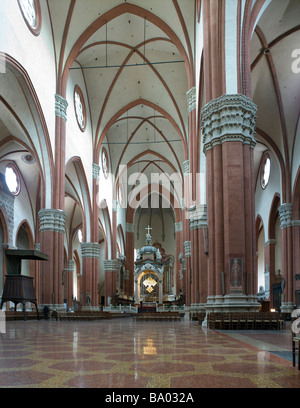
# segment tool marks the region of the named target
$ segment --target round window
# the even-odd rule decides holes
[[[34,35],[39,35],[41,27],[41,11],[40,7],[39,0],[18,0],[19,5],[24,19],[28,27]]]
[[[20,191],[20,181],[19,176],[16,170],[13,165],[9,165],[6,167],[5,174],[5,178],[6,184],[10,192],[14,195],[18,195]]]
[[[78,85],[77,87],[76,85],[74,92],[74,105],[75,113],[78,125],[82,132],[83,130],[84,132],[86,125],[86,110],[83,95],[81,90]]]
[[[264,190],[266,188],[269,182],[270,177],[271,163],[270,158],[268,154],[266,154],[263,159],[261,169],[261,186]]]

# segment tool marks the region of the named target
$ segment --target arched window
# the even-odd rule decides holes
[[[77,234],[78,238],[78,240],[81,244],[83,241],[83,236],[82,231],[83,230],[79,229]]]
[[[271,161],[269,155],[267,154],[265,154],[262,161],[261,170],[261,185],[262,189],[265,189],[267,186],[269,182],[270,178],[271,165]]]
[[[27,25],[31,32],[35,35],[39,35],[41,27],[41,11],[40,7],[39,0],[18,0],[19,5],[24,19]]]
[[[15,167],[11,164],[10,164],[6,167],[5,174],[5,180],[8,188],[11,193],[12,194],[16,196],[17,195],[20,193],[20,178],[18,173]]]
[[[102,164],[102,168],[104,176],[107,180],[108,177],[109,169],[109,163],[108,156],[107,152],[105,148],[103,148],[102,151],[101,158]]]
[[[74,90],[74,105],[75,113],[77,121],[79,127],[82,132],[85,130],[86,126],[86,110],[83,95],[81,90],[77,84]]]

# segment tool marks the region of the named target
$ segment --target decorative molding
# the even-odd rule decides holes
[[[65,228],[66,216],[64,212],[65,211],[53,209],[41,209],[38,214],[39,218],[40,232],[50,231],[54,232],[65,233]]]
[[[94,179],[98,179],[100,176],[100,166],[98,164],[94,163],[92,165],[92,175]]]
[[[293,226],[298,227],[300,226],[300,220],[293,220],[292,223]]]
[[[186,259],[188,257],[191,257],[191,241],[185,241],[184,243],[185,255]]]
[[[175,232],[181,232],[183,229],[183,225],[182,221],[179,222],[174,224],[175,228]]]
[[[55,94],[55,115],[60,117],[66,121],[67,121],[67,111],[68,103],[66,99],[61,96],[57,94]]]
[[[256,144],[255,135],[255,128],[257,107],[250,98],[240,94],[235,95],[224,95],[217,99],[211,101],[202,109],[201,116],[201,121],[203,138],[204,152],[206,154],[208,150],[212,149],[214,146],[222,144],[226,142],[237,141],[250,145],[253,150]]]
[[[293,222],[292,220],[293,216],[293,204],[291,203],[285,203],[279,207],[279,214],[281,223],[280,228],[283,229],[292,226]]]
[[[188,113],[189,113],[195,109],[196,109],[197,105],[196,96],[196,87],[192,87],[186,94],[187,103],[188,107]]]
[[[190,208],[189,209],[190,230],[193,230],[207,227],[207,205],[202,204],[204,205],[196,205]]]
[[[150,263],[148,263],[142,266],[135,266],[134,270],[134,274],[137,275],[141,273],[141,272],[148,271],[152,271],[157,273],[161,275],[163,275],[164,271],[164,266],[158,267]]]
[[[81,252],[82,258],[99,258],[100,256],[100,245],[101,244],[89,242],[91,243],[84,242],[86,243],[81,243]]]
[[[186,175],[190,173],[190,162],[189,160],[185,160],[187,161],[183,162],[183,169],[184,175]]]

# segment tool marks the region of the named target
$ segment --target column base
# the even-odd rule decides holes
[[[221,296],[223,295],[209,296],[207,298],[207,302],[204,307],[205,307],[206,313],[213,313],[220,312],[218,313],[235,312],[258,312],[261,305],[260,304],[257,299],[257,296],[253,295],[237,294],[232,294]]]
[[[281,305],[280,309],[282,314],[283,313],[287,313],[291,314],[293,312],[294,308],[294,304],[291,302],[285,302]]]

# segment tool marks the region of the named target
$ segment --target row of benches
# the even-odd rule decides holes
[[[38,316],[36,311],[26,311],[25,315],[23,311],[4,311],[5,315],[5,319],[8,321],[17,320],[24,320],[24,315],[28,321],[29,320],[36,320],[43,317],[43,315],[42,313]]]
[[[169,311],[171,312],[153,312],[140,313],[134,316],[134,319],[140,321],[180,321],[181,318],[179,312],[173,312]]]
[[[82,311],[57,313],[56,320],[65,321],[74,321],[83,320],[87,321],[96,320],[111,319],[111,314],[110,312],[98,311],[90,311],[84,310],[86,311]]]
[[[258,312],[254,313],[248,312],[243,312],[241,313],[209,313],[207,316],[207,322],[208,328],[212,329],[229,330],[280,330],[286,328],[286,322],[284,316],[277,312]]]

